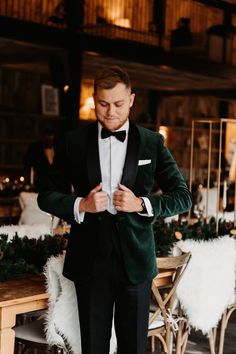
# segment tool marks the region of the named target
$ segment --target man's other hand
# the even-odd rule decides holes
[[[133,192],[125,186],[121,184],[118,184],[119,190],[117,190],[114,194],[113,202],[116,210],[118,211],[129,212],[141,212],[142,210],[142,199],[135,196]]]
[[[98,185],[93,189],[92,189],[86,197],[81,199],[79,207],[79,211],[81,212],[85,212],[96,213],[104,211],[107,209],[108,201],[108,197],[106,192],[102,191],[102,185],[101,183]]]

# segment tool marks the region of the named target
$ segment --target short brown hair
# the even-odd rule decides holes
[[[97,88],[109,89],[113,88],[119,83],[123,83],[127,88],[131,88],[131,81],[129,76],[127,72],[123,69],[118,66],[110,66],[112,67],[105,68],[100,72],[99,73],[94,81],[94,91],[96,94]]]

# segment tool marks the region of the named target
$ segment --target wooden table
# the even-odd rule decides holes
[[[13,329],[16,323],[16,315],[18,314],[47,308],[48,295],[45,291],[45,277],[33,275],[31,276],[27,275],[23,278],[4,282],[0,282],[0,354],[14,354],[14,349],[15,333]]]

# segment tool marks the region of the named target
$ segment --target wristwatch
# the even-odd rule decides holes
[[[140,197],[141,201],[141,205],[142,209],[141,213],[147,213],[147,211],[145,203],[142,197],[141,199]]]

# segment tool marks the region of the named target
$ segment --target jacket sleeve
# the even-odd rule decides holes
[[[186,184],[182,175],[179,170],[177,165],[169,150],[164,144],[164,140],[162,136],[161,136],[158,143],[157,150],[157,161],[155,177],[158,184],[163,194],[158,195],[154,195],[148,196],[153,208],[154,216],[154,220],[180,214],[186,212],[191,208],[192,202],[191,194]]]

